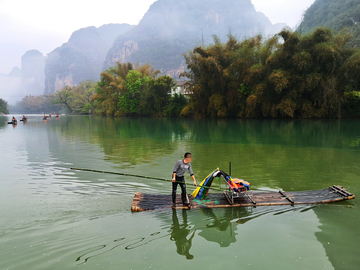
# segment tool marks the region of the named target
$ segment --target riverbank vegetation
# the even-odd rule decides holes
[[[101,78],[97,85],[96,92],[92,99],[95,109],[95,113],[100,115],[115,116],[135,115],[156,116],[165,116],[170,117],[175,116],[179,116],[182,109],[187,103],[186,99],[182,96],[171,96],[171,91],[176,85],[175,80],[167,75],[156,77],[161,73],[148,64],[142,65],[138,64],[134,66],[130,63],[117,63],[115,67],[101,73]]]
[[[9,113],[8,106],[7,102],[1,98],[0,99],[0,114],[3,113],[3,114],[7,114]]]
[[[134,66],[130,63],[117,63],[115,67],[108,69],[101,73],[101,78],[99,82],[88,82],[82,83],[78,86],[66,87],[54,93],[53,103],[65,106],[67,110],[73,113],[91,113],[99,115],[114,116],[136,116],[140,115],[149,116],[164,116],[168,117],[179,116],[182,109],[187,105],[187,99],[183,96],[177,95],[171,96],[171,91],[176,85],[175,80],[167,75],[156,77],[161,73],[148,64],[142,65],[138,64]]]
[[[11,105],[9,109],[11,113],[28,114],[49,113],[54,111],[58,112],[61,108],[60,106],[56,105],[55,106],[52,102],[53,95],[49,94],[51,95],[29,96],[25,96],[21,101],[16,103],[15,105]]]
[[[57,104],[63,106],[68,112],[80,114],[84,114],[91,113],[94,108],[92,102],[92,98],[96,92],[96,86],[97,86],[96,82],[90,81],[81,82],[78,86],[71,87],[66,86],[62,89],[54,93],[51,99],[53,104]]]

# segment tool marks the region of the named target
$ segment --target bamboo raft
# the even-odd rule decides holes
[[[216,208],[239,207],[257,206],[284,205],[307,204],[314,204],[329,203],[354,199],[355,195],[349,192],[343,187],[335,185],[325,189],[309,191],[289,192],[285,192],[281,191],[277,192],[271,192],[255,191],[246,195],[244,194],[235,200],[234,204],[231,205],[224,194],[218,193],[208,194],[206,198],[202,200],[194,199],[191,200],[191,208],[195,209],[204,208]],[[148,211],[153,210],[163,210],[172,208],[172,202],[171,195],[165,195],[147,194],[136,192],[133,201],[131,208],[132,212]],[[180,194],[177,194],[176,209],[187,209],[189,208],[182,205]]]

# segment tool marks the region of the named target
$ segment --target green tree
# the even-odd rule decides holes
[[[97,83],[90,81],[81,82],[78,86],[71,87],[66,86],[62,89],[55,92],[52,98],[53,104],[59,104],[65,106],[69,112],[73,113],[90,113],[94,108],[93,104],[92,99],[96,92]]]
[[[218,38],[214,35],[214,44],[206,48],[198,47],[184,55],[187,65],[188,71],[180,75],[188,78],[192,87],[192,102],[188,106],[194,108],[195,116],[199,117],[210,116],[217,117],[236,116],[245,114],[246,101],[252,90],[252,86],[261,79],[265,69],[266,62],[270,55],[276,50],[278,45],[277,38],[271,38],[263,45],[261,35],[246,39],[241,42],[237,41],[235,37],[230,35],[226,44],[221,44]],[[191,111],[186,108],[185,111]]]
[[[72,91],[74,94],[73,98],[72,107],[74,108],[74,112],[81,113],[91,113],[94,108],[93,102],[92,101],[92,97],[95,95],[96,91],[97,83],[92,81],[86,81],[81,83],[77,86],[72,87]]]
[[[0,98],[0,113],[9,114],[8,105],[8,103],[4,100]]]
[[[171,99],[171,90],[177,85],[174,79],[166,75],[155,78],[150,78],[147,84],[142,93],[141,99],[140,106],[141,113],[145,115],[160,116],[164,116],[164,112],[165,108],[169,103]]]
[[[75,93],[73,92],[71,87],[67,86],[66,86],[60,90],[56,91],[52,99],[53,104],[60,104],[66,106],[67,109],[72,113],[74,110],[75,109],[73,104]]]
[[[285,29],[278,35],[283,41],[276,51],[268,58],[263,74],[264,79],[255,83],[253,89],[256,89],[248,99],[247,116],[285,118],[327,118],[340,117],[344,91],[346,87],[343,82],[343,78],[346,73],[344,69],[346,61],[351,55],[352,51],[345,46],[350,37],[341,33],[335,36],[331,30],[323,28],[318,28],[313,32],[305,36],[300,36],[297,32],[293,33],[289,29]]]
[[[167,104],[164,108],[164,116],[169,117],[178,117],[180,116],[183,109],[187,106],[188,102],[184,95],[175,93],[173,97],[170,98],[168,103]]]
[[[150,79],[145,75],[140,72],[135,70],[128,71],[125,81],[124,79],[122,83],[123,85],[120,97],[119,98],[118,106],[120,109],[120,115],[134,114],[138,114],[140,111],[139,105],[141,92],[146,84]]]
[[[101,73],[101,78],[96,87],[96,93],[92,98],[95,108],[95,113],[110,116],[118,116],[137,113],[139,112],[139,103],[140,93],[144,88],[147,80],[145,77],[155,78],[160,72],[149,65],[150,64],[142,65],[136,64],[135,67],[130,63],[121,63],[117,62],[115,67],[107,70]]]

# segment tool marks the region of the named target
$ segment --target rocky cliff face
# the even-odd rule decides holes
[[[40,52],[36,50],[30,50],[23,55],[21,59],[21,75],[22,81],[21,86],[22,90],[25,95],[43,95],[44,89],[45,73],[44,75],[45,61],[46,57]]]
[[[184,58],[181,54],[197,46],[209,44],[213,41],[212,35],[217,35],[224,43],[227,39],[227,34],[231,34],[240,39],[261,33],[264,35],[272,34],[279,29],[279,25],[273,26],[267,17],[263,14],[256,11],[250,0],[228,0],[224,1],[214,0],[159,0],[152,5],[139,24],[131,30],[117,38],[108,53],[104,65],[104,69],[114,65],[115,61],[125,62],[129,61],[133,63],[137,62],[144,63],[149,63],[157,68],[171,76],[176,77],[184,70],[185,66]]]
[[[98,80],[100,76],[105,58],[108,51],[112,45],[116,37],[132,28],[132,26],[125,24],[110,24],[98,28],[94,27],[87,27],[74,32],[71,36],[68,42],[57,48],[48,55],[45,66],[45,94],[52,93],[66,85],[71,86],[87,80]]]

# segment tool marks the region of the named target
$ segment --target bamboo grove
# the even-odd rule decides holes
[[[338,118],[344,116],[359,116],[359,98],[360,50],[351,48],[346,45],[351,38],[345,30],[336,35],[330,29],[318,28],[313,33],[303,36],[286,28],[275,36],[264,41],[261,35],[239,41],[230,35],[228,40],[224,45],[214,36],[214,44],[205,48],[198,47],[185,55],[188,71],[181,74],[190,80],[193,92],[191,102],[182,110],[183,115],[193,115],[197,117],[239,117],[262,118]]]

